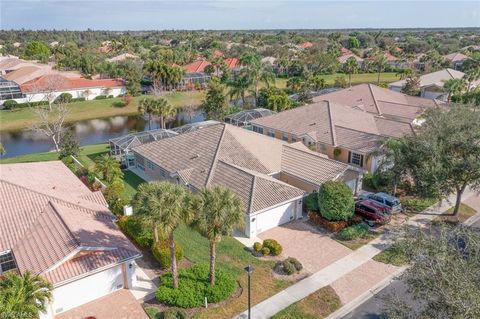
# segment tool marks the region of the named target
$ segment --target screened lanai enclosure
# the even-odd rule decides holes
[[[178,135],[178,133],[171,130],[165,129],[158,129],[154,130],[133,133],[123,136],[109,140],[110,148],[110,154],[118,160],[127,167],[135,166],[133,153],[131,152],[131,148],[140,145],[148,143],[170,137]]]
[[[250,122],[255,119],[271,115],[277,113],[271,110],[262,108],[257,108],[253,109],[245,110],[229,115],[225,118],[225,122],[234,125],[241,127],[250,128]]]

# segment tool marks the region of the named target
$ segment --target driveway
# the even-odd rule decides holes
[[[260,234],[258,237],[263,240],[268,239],[275,239],[283,246],[283,255],[296,258],[301,262],[306,270],[312,273],[316,272],[347,255],[353,251],[328,237],[329,236],[302,220],[297,220],[269,230]]]
[[[108,295],[55,316],[55,319],[79,319],[91,316],[95,317],[97,319],[109,319],[113,318],[122,319],[149,319],[139,302],[135,298],[129,290],[121,289]]]

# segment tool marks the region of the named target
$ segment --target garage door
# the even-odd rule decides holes
[[[295,213],[296,201],[294,201],[283,205],[269,210],[260,214],[256,215],[256,235],[262,232],[275,227],[279,225],[284,224],[295,219]]]
[[[119,289],[123,288],[123,278],[121,268],[121,266],[117,266],[84,278],[54,289],[53,294],[53,308],[56,314],[58,313],[72,309],[81,305],[99,298]]]

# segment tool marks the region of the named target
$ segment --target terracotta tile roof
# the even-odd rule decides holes
[[[457,52],[456,53],[452,53],[444,56],[444,58],[452,62],[458,62],[463,61],[469,59],[469,57],[461,53]]]
[[[348,165],[328,158],[327,156],[310,150],[300,142],[299,142],[287,145],[284,144],[282,156],[282,172],[294,176],[299,177],[306,181],[319,186],[329,180],[336,180],[345,173],[348,168]]]
[[[47,74],[49,75],[44,75],[30,81],[23,83],[20,87],[22,92],[30,92],[40,90],[44,87],[49,86],[49,81],[55,81],[55,88],[59,90],[64,90],[94,88],[112,88],[121,87],[125,86],[125,82],[121,79],[97,79],[93,80],[82,78],[69,78],[62,75],[56,74]]]
[[[372,84],[361,84],[352,87],[318,96],[313,98],[314,102],[325,100],[331,102],[348,106],[356,106],[370,113],[381,115],[387,117],[390,115],[396,116],[397,112],[390,114],[391,108],[381,109],[381,102],[391,105],[395,105],[399,108],[406,108],[404,121],[412,121],[428,107],[433,107],[438,105],[434,100],[411,96],[376,86]]]
[[[307,42],[302,43],[297,45],[297,47],[301,49],[305,49],[313,46],[313,43],[307,41]]]
[[[236,69],[236,68],[240,67],[240,63],[239,59],[235,58],[226,58],[224,61],[227,66],[230,70]]]
[[[396,137],[406,134],[414,134],[413,129],[409,122],[391,118],[382,117],[365,111],[362,107],[346,106],[326,101],[320,101],[315,103],[254,120],[251,124],[262,126],[265,131],[269,128],[293,134],[297,139],[308,135],[317,142],[334,146],[340,146],[361,152],[367,152],[375,148],[379,140],[385,137]],[[385,109],[390,113],[399,117],[407,116],[401,112],[407,109],[406,113],[417,111],[418,107],[411,110],[409,105],[404,108],[398,105],[393,106],[383,102],[379,102],[380,107]]]
[[[47,278],[56,284],[85,274],[77,263],[77,256],[82,255],[82,260],[92,265],[98,264],[97,259],[102,262],[105,267],[121,261],[128,255],[127,259],[137,258],[141,255],[120,231],[114,223],[115,218],[109,211],[100,192],[91,192],[61,161],[50,162],[0,165],[0,190],[2,197],[0,204],[0,251],[12,251],[20,272],[30,270]],[[102,256],[107,253],[111,258],[116,255],[115,260],[107,264]],[[52,271],[58,272],[62,269],[62,275],[53,275]],[[97,252],[91,255],[90,249]]]
[[[363,59],[353,53],[353,52],[346,48],[342,47],[340,50],[341,54],[340,56],[337,60],[342,64],[346,62],[348,59],[352,57],[359,63],[363,62]]]
[[[223,57],[224,55],[224,53],[222,51],[218,50],[214,50],[213,52],[213,56],[216,57]]]
[[[219,123],[188,133],[146,144],[132,148],[133,151],[172,173],[176,173],[186,182],[198,189],[212,185],[223,185],[235,191],[241,198],[247,213],[251,213],[266,208],[264,205],[271,205],[278,204],[294,197],[300,196],[304,192],[266,175],[280,172],[282,148],[285,142],[227,124]],[[270,191],[263,191],[264,186],[269,184],[272,190],[276,190],[280,194]],[[257,180],[261,180],[257,188],[251,185]],[[261,194],[257,194],[257,190],[263,190]]]
[[[184,69],[186,73],[193,73],[204,72],[205,67],[212,64],[209,61],[205,60],[198,60],[183,66]]]
[[[420,81],[420,87],[426,87],[434,85],[434,86],[443,87],[445,81],[452,79],[459,79],[463,78],[465,74],[463,72],[455,70],[448,68],[434,72],[422,75],[419,77]],[[389,84],[390,87],[404,87],[406,83],[406,80],[401,80]]]

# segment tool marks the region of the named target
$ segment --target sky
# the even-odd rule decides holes
[[[430,1],[405,1],[399,0],[353,1],[339,0],[335,1],[253,0],[194,1],[180,0],[174,1],[152,0],[107,0],[101,1],[85,0],[0,0],[0,29],[57,29],[80,30],[90,29],[99,30],[122,30],[211,29],[234,30],[263,29],[333,29],[356,28],[420,28],[443,27],[480,27],[480,0],[472,1],[448,1],[444,0]]]

